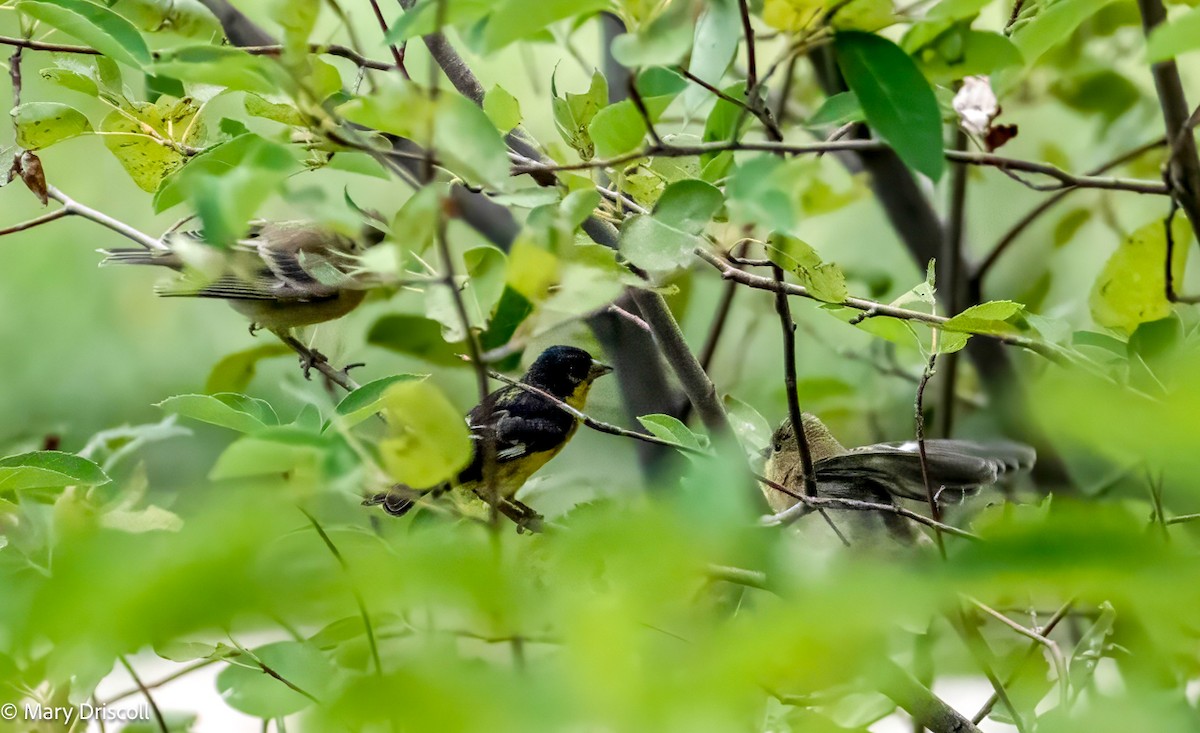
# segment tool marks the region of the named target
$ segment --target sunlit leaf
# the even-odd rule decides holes
[[[57,488],[72,485],[100,485],[108,482],[109,478],[101,468],[91,461],[73,454],[55,451],[39,451],[0,458],[0,491],[12,491],[37,488]]]
[[[241,655],[217,675],[216,685],[226,703],[235,709],[252,716],[266,719],[283,717],[307,708],[327,692],[331,683],[332,666],[321,652],[309,644],[288,641],[269,644],[251,650],[251,655]],[[260,664],[272,670],[276,676],[269,675]],[[277,676],[287,680],[290,685],[280,681]]]
[[[279,421],[270,405],[264,401],[233,393],[222,393],[211,395],[182,395],[169,398],[155,405],[164,411],[245,433],[251,433],[270,425],[277,425]]]
[[[58,142],[92,131],[92,126],[84,114],[65,104],[54,102],[33,102],[22,104],[11,111],[16,129],[16,138],[18,145],[29,150],[36,150],[50,146]]]
[[[468,464],[473,453],[472,443],[467,426],[461,414],[435,385],[425,381],[404,381],[392,385],[384,392],[382,401],[390,435],[379,443],[379,450],[384,466],[395,481],[417,488],[432,487],[450,479]]]
[[[139,68],[151,63],[150,51],[138,30],[127,20],[106,7],[83,0],[18,0],[16,7],[19,11],[54,28],[58,29],[118,62]]]
[[[1166,298],[1165,262],[1167,249],[1165,224],[1155,221],[1140,228],[1124,239],[1109,259],[1092,289],[1089,304],[1094,319],[1100,325],[1132,332],[1140,323],[1161,319],[1170,314],[1173,306]],[[1176,217],[1173,228],[1175,246],[1171,266],[1176,279],[1184,272],[1191,238],[1191,229],[1185,218]]]

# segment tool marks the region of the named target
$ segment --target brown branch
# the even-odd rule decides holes
[[[1187,125],[1190,111],[1176,62],[1171,59],[1150,65],[1166,131],[1166,137],[1172,153],[1168,162],[1172,195],[1186,213],[1194,228],[1200,228],[1200,158],[1191,129]],[[1166,21],[1166,11],[1162,0],[1138,0],[1138,6],[1142,19],[1144,33],[1148,38],[1154,29]]]
[[[388,47],[393,57],[396,69],[400,71],[404,78],[411,80],[411,77],[408,72],[405,65],[405,55],[404,46],[398,47],[394,44],[389,43]],[[386,39],[389,30],[388,24],[378,4],[377,0],[369,0],[374,16]]]
[[[382,71],[397,70],[396,65],[370,59],[351,48],[340,44],[309,44],[308,50],[312,53],[331,55],[349,60],[359,67]],[[0,44],[19,47],[37,51],[86,55],[104,55],[99,50],[86,46],[43,42],[7,36],[0,36]],[[251,55],[262,56],[280,56],[283,51],[282,45],[261,45],[239,46],[239,49]],[[152,51],[151,55],[153,59],[158,60],[163,57],[165,52]]]
[[[273,334],[300,356],[303,369],[307,378],[311,369],[315,369],[325,377],[330,383],[338,385],[349,393],[360,387],[348,374],[349,367],[338,369],[333,366],[323,354],[305,345],[288,332],[283,330],[272,330]]]
[[[1016,223],[998,240],[989,253],[977,266],[971,276],[974,290],[978,291],[979,285],[997,261],[1021,234],[1040,217],[1073,192],[1080,189],[1076,187],[1063,190],[1048,198],[1031,210]],[[1166,138],[1158,138],[1122,154],[1088,171],[1084,175],[1089,177],[1098,176],[1112,169],[1125,164],[1152,150],[1166,145]]]
[[[722,141],[689,145],[670,144],[650,145],[617,156],[573,163],[558,164],[546,163],[513,165],[511,175],[538,174],[616,167],[631,161],[648,157],[690,157],[729,151],[755,151],[789,155],[823,154],[834,152],[855,152],[864,153],[889,151],[887,144],[879,140],[850,139],[801,144],[772,141]],[[1145,194],[1166,195],[1170,193],[1167,185],[1159,181],[1070,174],[1050,164],[1005,157],[993,154],[946,150],[946,160],[972,166],[991,167],[1006,173],[1023,185],[1038,191],[1059,191],[1065,189],[1088,188],[1125,191]],[[1055,184],[1039,184],[1011,175],[1015,171],[1043,175],[1056,180]]]
[[[1,229],[0,230],[0,236],[11,234],[26,230],[55,220],[70,215],[72,212],[65,208],[55,210],[29,220]]]
[[[759,475],[755,475],[756,480],[772,489],[796,499],[798,503],[780,512],[764,517],[762,523],[766,526],[779,526],[788,524],[808,514],[812,509],[822,507],[860,511],[876,511],[894,514],[953,536],[974,540],[981,540],[979,536],[967,531],[935,520],[895,504],[884,504],[840,497],[806,496]]]
[[[773,291],[782,291],[789,295],[825,302],[813,296],[805,287],[789,283],[778,283],[770,278],[754,275],[738,269],[719,256],[702,248],[697,248],[694,253],[719,271],[724,279],[735,281],[752,288]],[[855,297],[848,297],[837,305],[861,311],[868,317],[883,316],[921,322],[934,327],[942,327],[949,319],[945,317]],[[1065,359],[1054,346],[1021,336],[1006,334],[994,334],[980,333],[975,335],[1031,350],[1057,363],[1063,363]]]

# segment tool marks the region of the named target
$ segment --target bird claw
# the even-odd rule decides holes
[[[310,349],[305,353],[300,355],[300,362],[304,378],[311,381],[311,371],[315,368],[319,369],[320,365],[325,365],[329,363],[327,357],[315,349]]]

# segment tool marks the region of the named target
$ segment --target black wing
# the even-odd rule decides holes
[[[574,417],[543,397],[514,386],[509,386],[496,391],[468,414],[468,422],[475,445],[473,461],[459,475],[459,482],[481,480],[484,454],[483,439],[490,425],[495,443],[495,459],[498,465],[516,460],[529,454],[550,450],[560,446],[569,436],[574,424]]]
[[[934,492],[949,491],[964,494],[994,483],[1005,473],[1029,468],[1036,458],[1033,449],[1016,443],[1002,442],[988,444],[959,440],[933,439],[925,441],[927,467],[930,485]],[[927,499],[917,441],[866,446],[819,461],[814,466],[819,481],[827,479],[870,479],[890,488],[896,496],[918,500]]]

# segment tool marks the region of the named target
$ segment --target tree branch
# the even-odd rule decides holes
[[[1191,129],[1187,125],[1190,111],[1176,62],[1172,59],[1152,64],[1151,70],[1160,104],[1170,150],[1169,171],[1173,196],[1186,213],[1194,228],[1200,228],[1200,158]],[[1148,38],[1154,29],[1166,20],[1166,11],[1162,0],[1138,0],[1144,33]]]

